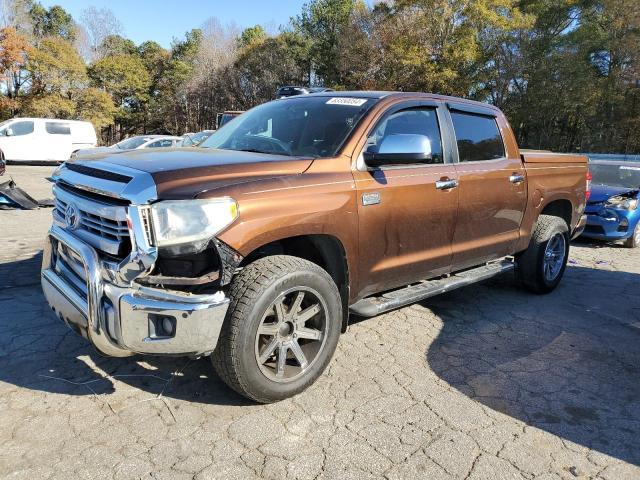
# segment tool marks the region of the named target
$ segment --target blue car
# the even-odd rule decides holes
[[[640,162],[603,161],[590,161],[589,167],[592,174],[591,192],[585,211],[587,215],[587,223],[582,236],[584,237],[609,241],[623,241],[625,246],[633,248],[640,246],[640,211],[639,207],[640,191]]]

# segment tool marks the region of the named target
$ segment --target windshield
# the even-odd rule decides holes
[[[631,188],[640,188],[640,163],[618,164],[597,164],[591,163],[589,167],[592,174],[592,184]]]
[[[245,151],[293,156],[304,156],[318,158],[335,156],[358,122],[377,100],[364,98],[330,97],[305,97],[273,101],[259,106],[245,113],[223,127],[202,143],[200,147]]]
[[[114,145],[116,147],[123,150],[130,149],[134,149],[145,143],[148,139],[144,137],[131,137],[133,138],[126,139]]]
[[[204,131],[191,135],[190,139],[191,144],[196,145],[200,144],[201,142],[210,136],[213,132],[209,131]]]

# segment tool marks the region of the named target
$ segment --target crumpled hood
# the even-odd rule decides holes
[[[151,174],[156,184],[159,199],[182,199],[195,197],[202,193],[222,187],[270,178],[299,174],[305,171],[313,162],[313,158],[297,158],[281,155],[262,154],[250,152],[189,147],[191,148],[144,149],[99,155],[78,159],[77,163],[90,165],[94,160],[103,163],[111,163],[143,171]]]
[[[626,192],[632,191],[637,189],[624,187],[601,185],[592,185],[591,188],[591,195],[590,193],[589,203],[600,203],[604,202],[613,196],[619,195]]]

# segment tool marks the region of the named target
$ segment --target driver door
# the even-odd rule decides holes
[[[450,272],[452,252],[451,245],[454,233],[458,204],[457,176],[452,160],[449,136],[443,134],[440,127],[445,117],[438,103],[424,101],[395,104],[384,112],[368,134],[366,142],[358,156],[354,176],[357,191],[359,232],[359,275],[361,284],[357,295],[361,297],[405,285],[426,278]],[[384,157],[386,164],[374,167],[366,164],[367,151],[382,150],[384,144],[396,149],[398,158],[402,154],[399,140],[419,140],[428,137],[431,151],[430,159],[411,164],[394,161],[394,152],[385,149]],[[411,158],[411,153],[420,158],[419,152],[404,152],[404,162]]]
[[[7,160],[41,160],[41,145],[43,143],[38,141],[39,137],[36,132],[35,123],[31,120],[19,120],[11,123],[0,131],[0,146]]]

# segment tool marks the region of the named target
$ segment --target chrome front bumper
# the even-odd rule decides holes
[[[101,260],[93,248],[78,238],[58,226],[54,225],[49,232],[45,245],[41,278],[44,294],[53,311],[68,325],[87,339],[102,353],[109,356],[128,356],[135,353],[165,355],[202,355],[214,351],[229,303],[224,293],[220,291],[212,295],[195,295],[140,286],[134,283],[121,282],[121,272],[113,271],[114,265]],[[157,328],[164,320],[173,327],[167,330]]]

